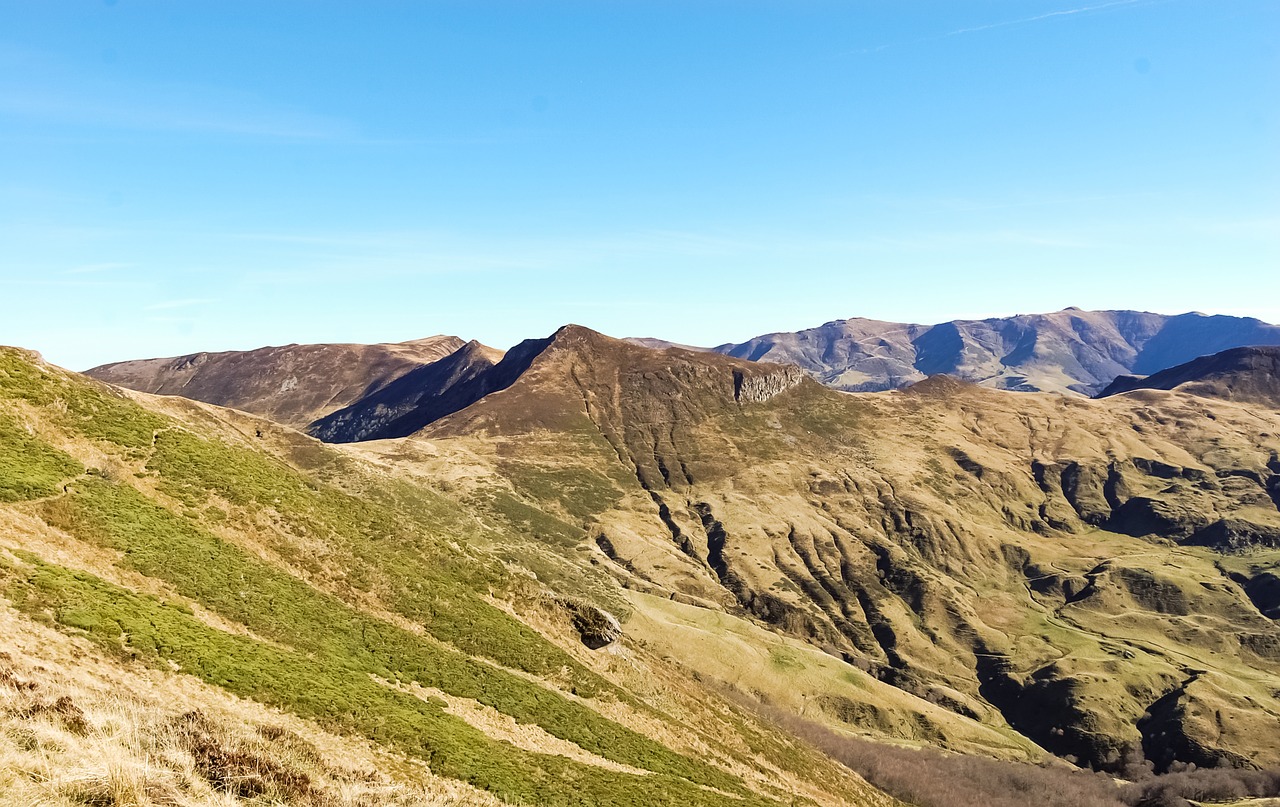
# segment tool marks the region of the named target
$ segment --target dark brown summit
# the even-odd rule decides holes
[[[310,434],[327,442],[352,442],[408,436],[441,417],[465,407],[492,391],[503,387],[518,374],[511,371],[511,367],[522,362],[521,348],[529,343],[524,343],[505,356],[472,340],[440,361],[415,369],[377,391],[314,423],[307,429]]]
[[[1173,390],[1208,397],[1280,408],[1280,346],[1255,346],[1236,348],[1197,358],[1184,364],[1169,368],[1145,377],[1121,376],[1114,380],[1098,397],[1104,397],[1142,389]]]
[[[425,429],[429,433],[509,432],[530,428],[572,429],[600,418],[616,421],[624,413],[641,420],[701,417],[710,409],[767,399],[806,379],[798,368],[745,361],[706,352],[670,348],[658,350],[615,339],[578,325],[566,325],[547,338],[525,340],[495,363],[468,346],[444,360],[406,375],[382,390],[312,425],[311,434],[329,442],[348,442],[409,436]]]

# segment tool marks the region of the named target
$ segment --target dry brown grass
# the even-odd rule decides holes
[[[121,667],[84,644],[32,622],[0,605],[0,807],[71,807],[227,807],[246,803],[303,805],[309,807],[446,807],[450,805],[499,805],[498,799],[458,782],[434,777],[423,766],[381,751],[367,743],[326,733],[310,723],[238,699],[187,677]]]

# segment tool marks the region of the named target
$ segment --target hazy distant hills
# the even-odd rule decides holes
[[[412,370],[443,358],[466,345],[459,337],[439,335],[402,343],[365,345],[353,344],[296,344],[245,351],[192,354],[178,357],[145,359],[106,364],[86,371],[87,375],[120,386],[154,394],[175,395],[249,412],[299,429],[378,390]]]
[[[1280,327],[1249,318],[1189,313],[1173,316],[1133,311],[1086,311],[1070,308],[1058,312],[978,320],[958,320],[932,325],[895,323],[859,318],[833,321],[812,329],[763,335],[741,343],[719,345],[714,351],[743,358],[796,364],[829,386],[848,391],[875,391],[897,388],[935,374],[948,374],[995,389],[1096,393],[1121,374],[1145,375],[1224,349],[1249,345],[1280,345]]]
[[[1202,396],[1258,404],[1280,408],[1280,347],[1264,346],[1235,348],[1207,356],[1203,356],[1186,363],[1160,371],[1146,377],[1120,376],[1104,389],[1099,398],[1139,389],[1175,390]]]

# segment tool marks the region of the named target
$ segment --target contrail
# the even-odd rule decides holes
[[[939,41],[948,38],[965,34],[1030,23],[1057,17],[1076,15],[1118,7],[1138,5],[1152,5],[1165,0],[1115,0],[1109,2],[1049,12],[1029,17],[963,28],[944,33],[908,41],[887,43],[876,47],[863,49],[851,52],[861,55],[866,55],[905,45],[913,45]]]
[[[1117,0],[1111,2],[1069,9],[1054,11],[1030,17],[953,30],[941,36],[949,37],[963,34],[1028,23],[1055,17],[1072,15],[1105,9],[1120,6],[1132,5],[1143,1],[1141,0]]]

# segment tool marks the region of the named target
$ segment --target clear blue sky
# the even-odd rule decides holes
[[[1277,0],[1029,0],[696,2],[279,2],[0,0],[0,343],[24,345],[76,370],[114,359],[309,341],[399,341],[444,331],[503,347],[573,321],[619,336],[642,334],[707,345],[854,316],[923,322],[1081,307],[1244,314],[1280,322],[1280,9]]]

